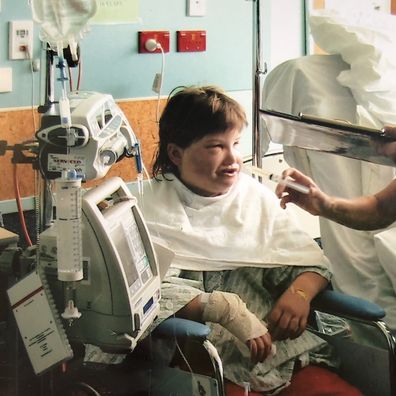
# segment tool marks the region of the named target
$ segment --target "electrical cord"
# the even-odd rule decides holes
[[[22,231],[25,239],[29,247],[33,245],[28,232],[24,215],[23,210],[21,199],[17,169],[17,165],[18,164],[14,163],[13,171],[15,196],[18,212],[20,222],[22,227]]]
[[[22,228],[22,232],[24,236],[26,242],[29,247],[33,245],[27,227],[24,215],[19,185],[19,182],[17,169],[17,165],[15,162],[13,165],[13,171],[14,187],[15,197],[18,213],[20,223]],[[35,116],[34,111],[34,77],[33,64],[31,60],[31,56],[30,51],[27,45],[24,50],[26,55],[26,59],[30,61],[30,67],[32,80],[31,97],[31,101],[32,103],[31,108],[32,112],[33,126],[34,130],[36,130]]]
[[[78,72],[77,83],[76,90],[78,91],[80,90],[80,86],[82,77],[82,71],[83,73],[82,66],[82,58],[80,54],[80,57],[78,65]]]
[[[34,100],[35,93],[34,86],[34,75],[33,62],[32,55],[30,52],[29,46],[26,46],[25,49],[26,59],[30,61],[31,81],[31,106],[32,116],[34,131],[38,130],[36,124],[35,119]]]
[[[156,122],[159,123],[160,113],[160,100],[163,83],[164,79],[165,65],[165,54],[163,49],[161,45],[159,44],[157,44],[157,45],[161,52],[162,57],[162,61],[160,77],[160,81],[158,89],[157,103],[156,118]]]
[[[68,66],[68,70],[69,84],[69,90],[72,91],[73,91],[73,79],[72,72],[70,66]]]
[[[82,65],[81,56],[78,63],[78,64],[77,82],[76,87],[77,92],[80,88],[81,81],[82,75]],[[72,69],[69,65],[68,67],[69,85],[69,90],[72,91],[73,91],[73,76]]]
[[[153,86],[153,91],[157,93],[157,100],[156,119],[156,123],[159,123],[160,114],[160,100],[163,83],[164,79],[165,69],[165,53],[160,43],[154,39],[150,39],[145,42],[145,47],[147,51],[152,52],[156,51],[157,49],[160,50],[162,57],[161,71],[155,75]]]

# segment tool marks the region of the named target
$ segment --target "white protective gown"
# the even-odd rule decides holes
[[[342,292],[367,299],[382,306],[386,312],[385,320],[392,329],[396,329],[396,250],[389,251],[389,241],[393,240],[396,247],[396,229],[391,226],[389,230],[369,231],[359,231],[348,228],[320,217],[320,230],[324,252],[330,260],[334,287]],[[266,79],[263,90],[263,107],[297,115],[301,112],[326,118],[347,120],[353,123],[365,123],[361,115],[367,115],[365,110],[357,104],[350,90],[338,83],[337,78],[341,72],[349,70],[349,65],[338,55],[311,55],[284,62],[271,71]],[[395,174],[394,168],[325,153],[306,150],[294,147],[284,147],[284,155],[287,163],[313,178],[320,188],[330,195],[349,198],[376,193],[392,181]],[[380,235],[386,231],[386,240]],[[372,126],[367,119],[365,125]]]

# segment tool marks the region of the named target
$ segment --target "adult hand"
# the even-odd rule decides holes
[[[289,287],[277,301],[272,309],[267,316],[268,328],[273,340],[295,339],[302,334],[306,327],[308,317],[310,310],[310,304],[308,300],[298,293],[293,293]]]
[[[251,361],[255,363],[262,362],[268,357],[272,354],[272,341],[271,336],[269,332],[257,338],[251,339],[246,342],[247,345],[250,350],[251,357]]]
[[[326,207],[330,205],[330,197],[321,191],[311,178],[294,168],[290,168],[283,171],[282,176],[284,178],[290,178],[299,183],[309,188],[309,193],[307,194],[302,193],[282,184],[278,184],[275,191],[276,195],[280,198],[280,206],[285,210],[287,203],[293,203],[312,214],[313,215],[321,215],[325,212]]]

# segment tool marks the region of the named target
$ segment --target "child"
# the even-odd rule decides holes
[[[287,213],[280,209],[276,196],[256,180],[241,172],[242,162],[239,146],[241,132],[247,124],[245,113],[239,104],[216,87],[190,87],[176,90],[170,97],[161,117],[159,127],[159,146],[153,169],[154,180],[146,184],[139,203],[153,239],[174,251],[175,257],[162,288],[161,319],[174,314],[178,316],[201,321],[218,322],[224,326],[215,323],[209,338],[218,350],[223,362],[225,378],[241,386],[248,381],[254,391],[277,393],[289,385],[293,374],[301,366],[317,363],[335,365],[329,346],[321,339],[305,330],[312,298],[327,286],[331,276],[327,260],[315,242],[297,226]],[[257,331],[247,332],[243,337],[238,335],[244,324],[251,328],[250,320]],[[273,341],[277,347],[277,354],[271,354]],[[351,395],[361,394],[353,389]],[[265,319],[269,333],[263,325]],[[232,326],[225,331],[231,320]]]

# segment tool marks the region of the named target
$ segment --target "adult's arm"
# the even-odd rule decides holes
[[[396,180],[393,180],[389,185],[379,192],[373,195],[368,196],[364,196],[348,199],[330,196],[323,192],[316,184],[313,180],[294,168],[289,168],[283,172],[282,176],[291,178],[301,184],[307,186],[310,190],[307,195],[291,189],[286,186],[279,184],[276,189],[276,193],[280,200],[281,207],[285,208],[288,203],[293,203],[312,214],[324,217],[348,227],[360,230],[373,230],[386,227],[396,221]]]

